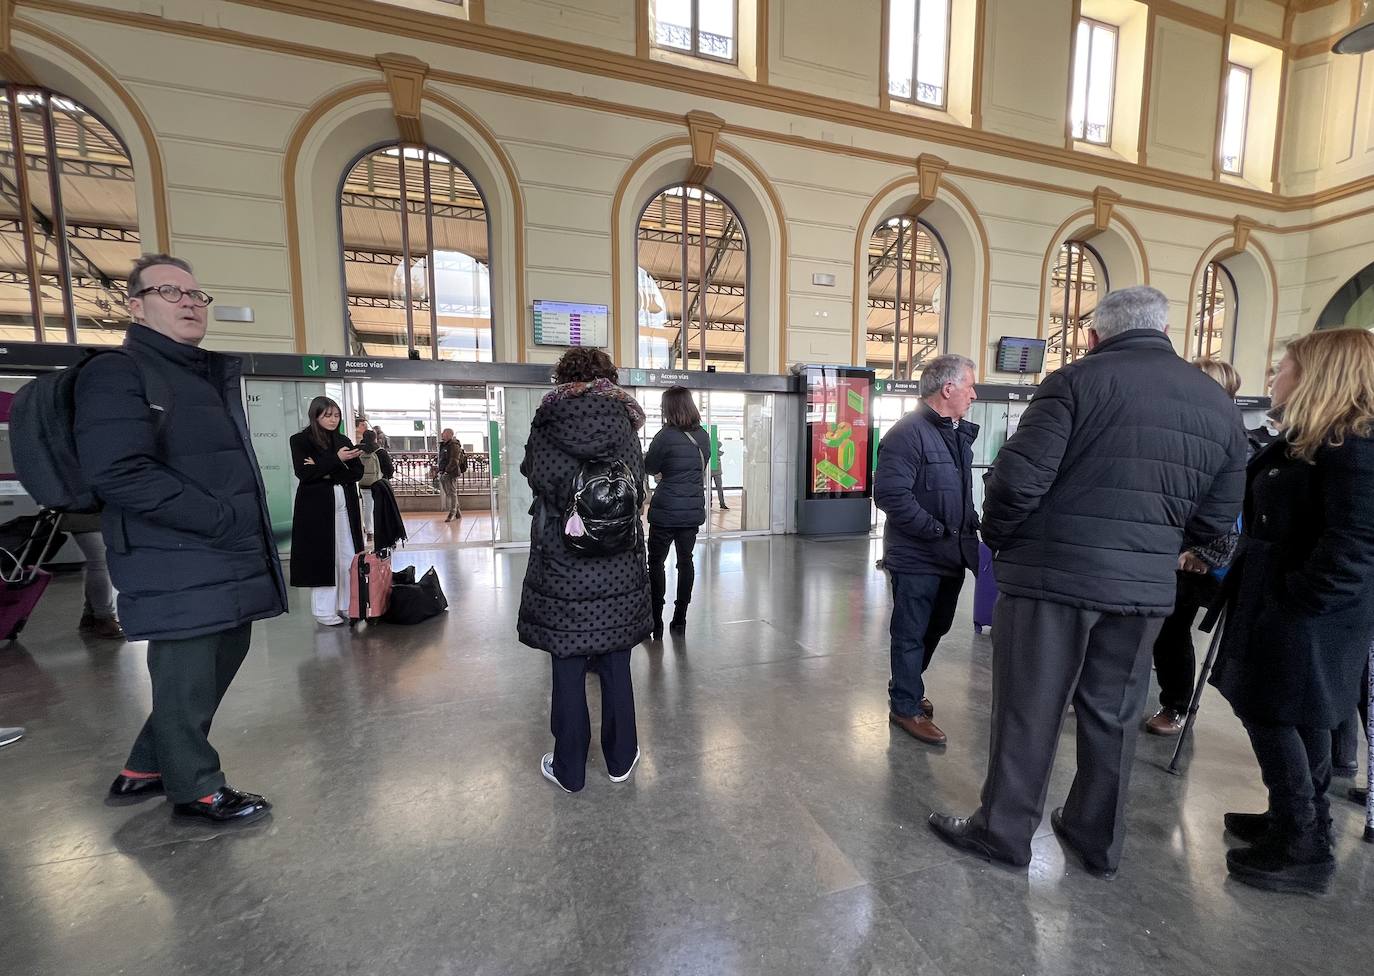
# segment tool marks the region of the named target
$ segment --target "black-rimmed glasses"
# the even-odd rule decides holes
[[[187,290],[173,284],[164,284],[160,286],[144,288],[130,297],[135,298],[141,298],[155,291],[161,298],[170,303],[175,304],[179,303],[184,296],[189,297],[197,307],[207,307],[214,301],[213,297],[204,291],[197,289]]]

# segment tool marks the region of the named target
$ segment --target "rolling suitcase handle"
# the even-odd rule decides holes
[[[32,583],[41,568],[44,556],[51,548],[60,530],[62,513],[44,509],[34,527],[20,557],[20,566],[30,565],[29,573],[25,582]],[[43,541],[35,556],[32,549],[41,537]],[[46,525],[48,530],[45,538],[43,531]],[[34,559],[29,563],[32,555]]]

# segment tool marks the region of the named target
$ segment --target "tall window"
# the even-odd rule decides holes
[[[680,185],[666,189],[653,199],[641,214],[637,235],[639,275],[638,302],[639,367],[655,369],[684,369],[741,372],[747,370],[748,257],[745,230],[736,212],[726,201],[702,187]]]
[[[1080,358],[1088,351],[1088,332],[1099,297],[1099,288],[1104,293],[1107,286],[1100,260],[1088,245],[1077,241],[1067,241],[1060,247],[1052,273],[1048,339],[1045,370],[1049,372]]]
[[[1243,171],[1252,75],[1250,68],[1230,63],[1227,76],[1220,152],[1222,172],[1240,177]]]
[[[737,0],[655,0],[653,7],[654,18],[653,37],[656,46],[665,49],[708,59],[732,63],[737,62]]]
[[[347,349],[360,355],[405,356],[413,350],[425,358],[478,362],[492,361],[492,321],[490,287],[490,255],[487,210],[482,195],[467,173],[444,155],[429,149],[393,145],[367,153],[348,170],[340,195],[344,270],[347,295]]]
[[[1100,145],[1110,145],[1115,81],[1115,66],[1118,34],[1116,27],[1087,18],[1081,18],[1078,23],[1074,51],[1074,69],[1071,110],[1071,130],[1074,139]]]
[[[944,331],[944,294],[946,282],[946,266],[940,247],[931,232],[922,224],[909,218],[894,218],[880,225],[871,235],[868,256],[869,296],[867,322],[866,364],[874,369],[878,378],[911,379],[919,376],[926,362],[940,354]]]
[[[130,319],[124,280],[141,251],[137,222],[134,174],[128,151],[112,130],[77,102],[49,91],[11,85],[0,90],[0,256],[0,337],[7,340],[118,344]]]
[[[1235,318],[1229,295],[1235,294],[1235,287],[1229,272],[1219,262],[1211,262],[1206,266],[1195,302],[1196,311],[1192,327],[1192,347],[1198,356],[1217,358],[1227,358],[1232,351],[1225,348],[1227,318]]]
[[[888,75],[888,92],[895,99],[944,109],[947,102],[948,63],[951,17],[950,0],[889,0]]]

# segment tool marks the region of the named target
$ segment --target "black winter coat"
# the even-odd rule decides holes
[[[240,359],[178,343],[142,325],[132,325],[125,338],[125,351],[158,375],[171,395],[169,403],[153,404],[146,398],[140,367],[126,356],[100,356],[84,367],[76,386],[75,432],[82,476],[103,501],[102,528],[122,623],[131,639],[182,639],[216,633],[286,612],[287,600],[282,569],[273,539],[265,492],[242,405]]]
[[[343,485],[351,530],[353,554],[364,550],[360,502],[357,484],[364,474],[359,458],[346,463],[337,458],[338,449],[353,446],[344,435],[333,431],[331,445],[326,451],[319,448],[311,438],[308,430],[302,430],[289,438],[294,473],[299,480],[293,512],[290,584],[294,587],[325,587],[336,585],[335,522],[335,485]],[[305,464],[307,457],[315,463]]]
[[[521,642],[559,657],[592,656],[630,648],[647,638],[652,629],[649,581],[642,537],[632,551],[607,557],[588,557],[570,553],[563,544],[562,523],[574,478],[583,460],[620,459],[628,465],[638,484],[643,485],[644,469],[641,446],[625,404],[610,396],[588,393],[545,403],[536,411],[521,468],[533,490],[530,554],[518,618],[518,634]]]
[[[1183,547],[1210,542],[1233,528],[1244,493],[1246,442],[1240,411],[1216,382],[1178,356],[1165,333],[1137,329],[1107,340],[1080,360],[1050,375],[1041,385],[1014,434],[998,454],[987,484],[982,526],[984,540],[996,554],[994,565],[999,592],[1108,613],[1167,617],[1175,605],[1177,559]]]
[[[695,528],[704,524],[707,516],[706,490],[705,486],[711,453],[710,435],[699,425],[689,431],[674,427],[663,427],[655,436],[644,458],[644,466],[646,474],[660,477],[651,500],[648,516],[649,523],[665,528]]]
[[[981,428],[964,420],[954,430],[958,453],[957,461],[941,431],[951,429],[954,423],[923,404],[897,422],[881,439],[874,481],[874,502],[885,514],[883,566],[892,572],[945,576],[962,576],[966,568],[978,568],[978,519],[972,497],[972,446]]]
[[[1350,438],[1340,447],[1319,449],[1313,465],[1290,457],[1282,439],[1263,450],[1250,465],[1240,550],[1226,579],[1227,619],[1212,680],[1243,720],[1265,724],[1335,728],[1356,710],[1374,628],[1374,438]]]

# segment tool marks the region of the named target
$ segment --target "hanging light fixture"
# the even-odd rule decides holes
[[[1332,48],[1334,54],[1360,54],[1374,50],[1374,2],[1365,0],[1360,18],[1335,42]]]

